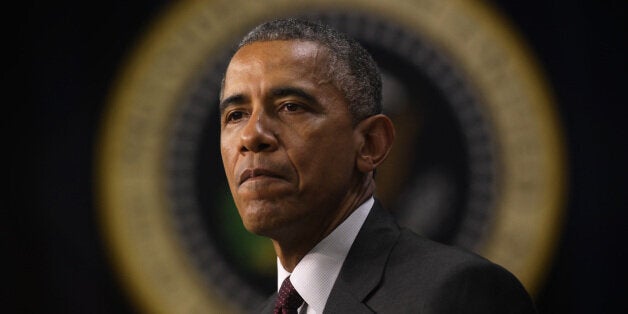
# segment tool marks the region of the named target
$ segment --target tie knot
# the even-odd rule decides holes
[[[303,302],[303,299],[298,293],[292,284],[288,276],[283,282],[281,287],[278,293],[274,314],[288,314],[297,313],[297,309],[300,307]]]

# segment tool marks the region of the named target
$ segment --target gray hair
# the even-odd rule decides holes
[[[368,117],[382,112],[382,83],[380,73],[375,62],[369,53],[356,41],[326,25],[310,21],[292,18],[274,20],[264,23],[254,28],[242,39],[237,48],[239,49],[249,44],[260,41],[291,40],[311,41],[319,44],[329,51],[328,73],[338,89],[343,93],[354,122],[354,124]]]

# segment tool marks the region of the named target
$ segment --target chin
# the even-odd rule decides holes
[[[243,220],[244,228],[249,232],[256,235],[272,239],[276,238],[278,234],[278,230],[280,230],[279,226],[269,223],[262,221],[252,221],[248,220],[248,221]]]
[[[245,200],[240,199],[242,202],[236,204],[241,218],[245,228],[249,232],[257,235],[275,239],[288,230],[293,230],[298,229],[300,224],[307,220],[306,213],[298,208],[294,208],[290,203],[279,200]]]
[[[277,222],[278,213],[271,208],[264,206],[252,206],[250,205],[239,211],[244,227],[249,232],[261,236],[272,237],[273,231],[278,230],[281,224]]]

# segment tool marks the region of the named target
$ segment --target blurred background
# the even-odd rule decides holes
[[[10,113],[7,123],[13,131],[9,135],[15,162],[9,165],[8,194],[12,204],[7,212],[4,237],[8,246],[4,258],[11,262],[5,268],[10,282],[4,284],[9,312],[24,313],[133,313],[138,311],[124,292],[110,264],[100,232],[93,187],[96,137],[111,86],[124,60],[151,21],[164,9],[168,1],[112,1],[96,3],[73,1],[27,3],[25,17],[15,30],[24,41],[18,50],[18,66],[7,60],[18,71],[10,78],[27,87],[26,104],[9,102]],[[625,241],[628,235],[626,197],[625,161],[627,96],[626,35],[628,12],[624,1],[504,1],[491,1],[523,36],[540,63],[555,94],[558,112],[565,132],[569,167],[569,188],[564,226],[550,271],[536,300],[541,313],[626,313],[626,279],[628,259]]]

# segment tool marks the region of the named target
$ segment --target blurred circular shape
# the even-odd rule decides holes
[[[377,172],[378,196],[403,225],[430,238],[476,251],[513,272],[534,293],[542,282],[559,232],[565,192],[564,145],[548,87],[529,51],[504,18],[486,4],[474,1],[401,0],[385,1],[352,0],[299,2],[283,0],[256,2],[236,1],[187,1],[171,6],[145,35],[116,83],[102,130],[98,163],[100,206],[105,233],[122,280],[143,309],[152,312],[237,312],[266,298],[275,287],[275,255],[268,240],[248,234],[242,226],[228,190],[219,152],[219,130],[218,97],[222,75],[237,42],[252,27],[271,18],[295,16],[323,21],[359,40],[374,56],[383,73],[385,112],[394,120],[398,134],[391,156]]]

